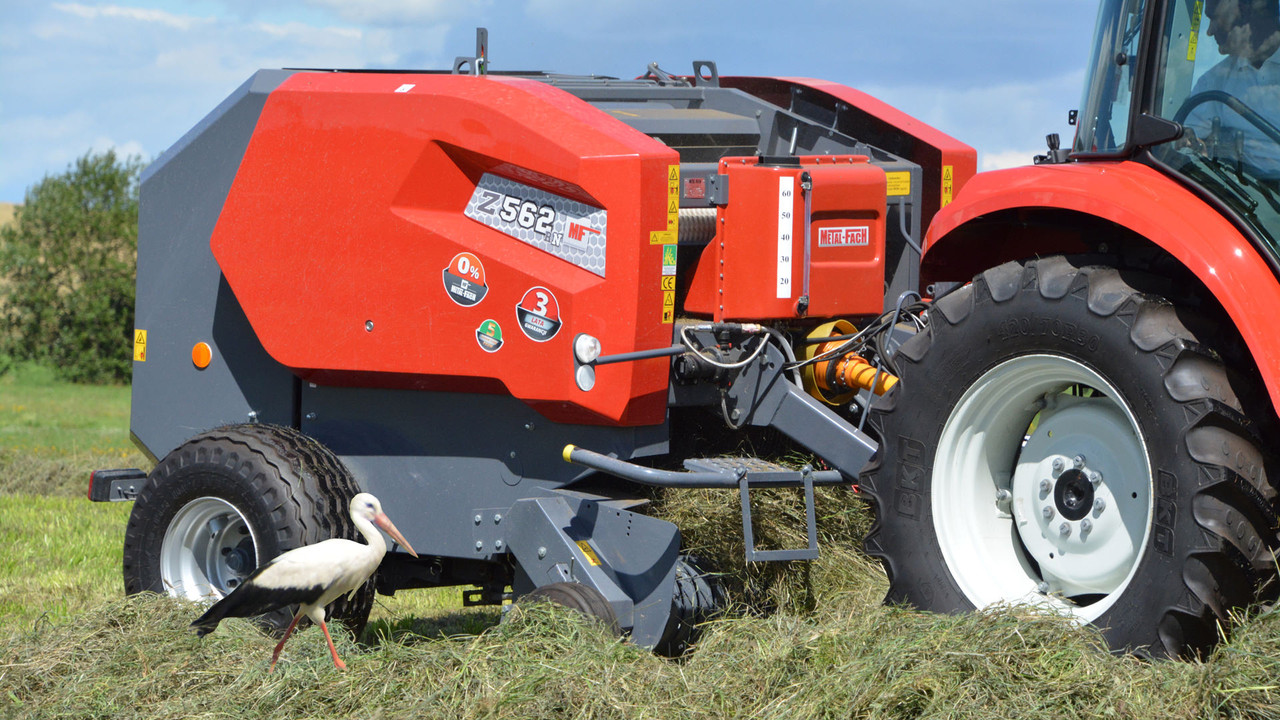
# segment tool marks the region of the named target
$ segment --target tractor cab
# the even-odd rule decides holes
[[[1274,0],[1104,0],[1100,7],[1072,159],[1079,160],[1131,157],[1167,172],[1225,213],[1274,266],[1280,262],[1280,10]]]

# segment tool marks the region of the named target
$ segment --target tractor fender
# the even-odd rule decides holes
[[[981,173],[971,179],[957,198],[934,217],[927,234],[922,269],[922,283],[966,280],[985,269],[1007,261],[1046,254],[1080,252],[1091,248],[1079,228],[1048,225],[1040,230],[1003,223],[993,239],[984,227],[994,214],[1015,218],[1050,217],[1082,225],[1099,220],[1127,229],[1163,249],[1191,271],[1218,300],[1243,337],[1266,384],[1273,407],[1280,411],[1280,336],[1271,331],[1274,315],[1280,307],[1280,284],[1265,260],[1232,223],[1191,191],[1151,167],[1130,161],[1031,166]]]

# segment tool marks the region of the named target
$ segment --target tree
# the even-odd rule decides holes
[[[143,162],[138,158],[119,159],[112,149],[100,154],[88,153],[74,162],[63,175],[48,176],[27,191],[24,204],[16,211],[14,222],[0,230],[0,312],[8,332],[0,336],[0,352],[18,360],[31,360],[52,366],[59,377],[76,382],[128,382],[131,371],[139,180]]]

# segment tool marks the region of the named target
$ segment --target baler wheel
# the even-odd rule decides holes
[[[231,591],[262,562],[288,550],[334,537],[357,538],[346,507],[359,488],[341,461],[323,445],[291,428],[258,424],[222,427],[194,437],[161,459],[138,494],[126,528],[123,567],[126,594],[153,591],[196,601],[217,600]],[[343,622],[358,638],[372,609],[374,586],[371,580],[349,601],[342,597],[330,606],[328,616]],[[284,631],[293,617],[293,609],[285,608],[258,618],[261,625],[277,634]]]
[[[883,444],[863,474],[861,487],[876,503],[877,522],[864,542],[869,553],[881,559],[891,582],[887,602],[906,601],[924,609],[951,612],[1002,604],[1036,605],[1098,626],[1113,649],[1160,656],[1195,656],[1213,647],[1233,608],[1249,604],[1276,571],[1277,482],[1241,409],[1240,396],[1219,354],[1205,348],[1181,320],[1187,315],[1162,298],[1138,292],[1114,267],[1077,267],[1062,256],[995,267],[933,305],[926,329],[900,348],[896,360],[902,382],[872,408],[871,421]]]
[[[549,602],[578,612],[587,617],[598,622],[607,630],[615,635],[621,635],[621,630],[616,614],[604,595],[594,588],[583,584],[571,582],[556,582],[536,588],[520,598],[519,603]]]

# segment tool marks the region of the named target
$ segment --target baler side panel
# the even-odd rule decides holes
[[[664,363],[621,364],[600,369],[592,392],[580,391],[573,380],[572,339],[583,331],[600,338],[607,353],[647,349],[670,343],[670,325],[662,323],[662,245],[651,243],[650,232],[666,229],[668,173],[678,162],[677,154],[566,93],[539,82],[514,78],[397,74],[299,73],[271,94],[213,237],[213,251],[268,353],[307,381],[337,385],[510,392],[555,421],[637,425],[663,422],[667,382]],[[485,173],[608,211],[607,274],[603,277],[463,214]],[[449,296],[447,272],[464,252],[483,265],[484,297],[462,308]],[[553,330],[540,336],[521,331],[521,308],[541,303]]]
[[[270,358],[257,339],[210,252],[209,239],[269,93],[291,74],[285,71],[259,71],[145,170],[141,181],[135,331],[146,334],[146,343],[134,353],[130,431],[141,448],[154,457],[162,457],[198,432],[229,422],[245,422],[252,418],[287,425],[295,421],[296,377]],[[200,341],[212,346],[215,361],[202,371],[192,364],[192,347]]]
[[[928,237],[922,271],[927,281],[941,280],[966,281],[982,269],[1038,252],[1054,252],[1029,245],[992,245],[981,240],[971,241],[965,227],[987,215],[1017,208],[1061,208],[1104,219],[1133,231],[1168,251],[1199,278],[1224,307],[1246,342],[1268,388],[1273,407],[1280,408],[1280,338],[1274,333],[1271,319],[1280,303],[1280,287],[1266,262],[1228,220],[1175,181],[1144,164],[1129,162],[1047,165],[988,172],[975,177],[959,200],[938,214]],[[1009,246],[1017,250],[1017,256],[994,253]]]

